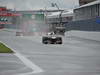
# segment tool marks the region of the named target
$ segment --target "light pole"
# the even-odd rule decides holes
[[[59,6],[55,3],[51,3],[52,7],[55,7],[56,6],[58,10],[60,10]]]
[[[64,36],[65,29],[64,25],[62,21],[62,14],[64,10],[63,9],[62,11],[56,3],[51,3],[52,7],[56,7],[58,10],[59,12],[60,10],[59,19],[59,24],[58,22],[59,26],[60,27],[56,26],[56,34],[58,31],[59,34],[63,34]]]
[[[55,7],[55,5],[58,10],[59,11],[60,11],[59,18],[59,22],[62,23],[62,14],[64,10],[60,10],[59,6],[58,7],[57,3],[51,3],[52,7]]]

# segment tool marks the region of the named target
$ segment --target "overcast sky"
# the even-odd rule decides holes
[[[78,0],[0,0],[0,6],[7,6],[7,7],[12,9],[15,8],[17,10],[34,10],[46,8],[49,9],[47,8],[51,8],[51,3],[57,3],[57,5],[61,8],[71,9],[78,6]],[[52,8],[54,8],[53,6]]]

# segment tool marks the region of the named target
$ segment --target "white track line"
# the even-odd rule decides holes
[[[43,72],[43,70],[32,62],[28,59],[26,58],[21,54],[17,52],[13,55],[16,55],[25,65],[33,70],[33,73],[36,73]]]
[[[3,42],[2,43],[15,52],[14,55],[18,57],[27,67],[32,69],[32,72],[21,74],[16,74],[19,75],[29,75],[30,74],[43,72],[43,69],[42,69],[36,65],[34,65],[36,64],[32,62],[21,54],[14,49],[9,46]]]

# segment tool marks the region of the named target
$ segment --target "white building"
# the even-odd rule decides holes
[[[84,20],[98,17],[99,15],[100,17],[100,0],[96,1],[95,1],[81,6],[75,9],[74,10],[74,21],[80,20]]]
[[[58,22],[59,24],[60,18],[60,13],[61,15],[62,22],[68,22],[73,20],[73,10],[69,10],[71,11],[66,11],[62,12],[62,15],[61,12],[57,12],[53,13],[52,14],[47,16],[47,22],[49,23],[53,23]]]

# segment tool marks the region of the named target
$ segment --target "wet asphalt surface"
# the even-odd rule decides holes
[[[4,42],[5,43],[10,47],[19,52],[25,57],[37,65],[42,69],[44,70],[44,72],[31,74],[29,75],[100,75],[100,42],[98,41],[91,40],[73,37],[67,37],[63,39],[63,42],[65,42],[61,45],[45,45],[41,43],[41,38],[39,37],[18,37],[12,36],[11,32],[7,32],[3,31],[4,32],[0,32],[0,41]],[[29,68],[21,61],[15,55],[11,54],[0,54],[0,75],[17,75],[29,72],[33,71]]]

